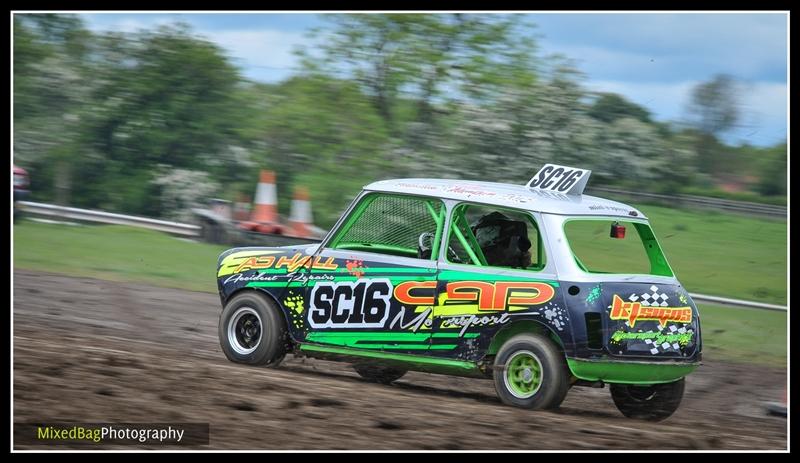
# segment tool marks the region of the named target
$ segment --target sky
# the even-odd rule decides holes
[[[692,87],[721,73],[729,74],[741,82],[741,126],[724,137],[729,142],[766,146],[787,140],[787,101],[788,38],[787,13],[526,13],[528,21],[536,24],[537,42],[541,55],[560,54],[572,59],[585,76],[584,86],[591,90],[619,93],[648,109],[657,120],[680,122],[686,120],[686,108]],[[113,30],[130,32],[179,21],[189,23],[196,32],[224,48],[249,80],[276,82],[290,76],[298,63],[291,51],[298,46],[314,47],[308,33],[311,28],[327,25],[321,14],[266,13],[211,13],[207,14],[157,13],[148,14],[94,13],[80,15],[90,29],[97,31]]]

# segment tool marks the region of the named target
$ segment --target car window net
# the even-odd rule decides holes
[[[440,201],[398,196],[379,196],[372,201],[353,225],[341,238],[338,242],[342,244],[362,244],[394,247],[417,251],[420,235],[425,232],[436,233],[437,225],[425,203],[429,204],[435,213],[439,214],[443,206]]]

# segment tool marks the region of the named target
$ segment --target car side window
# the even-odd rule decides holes
[[[448,238],[448,248],[446,258],[448,262],[480,266],[527,269],[537,271],[544,268],[545,260],[543,245],[536,222],[531,215],[525,212],[512,209],[472,204],[462,204],[454,208]]]
[[[327,247],[334,249],[348,249],[430,260],[437,259],[439,246],[443,233],[445,214],[444,204],[439,199],[400,195],[372,193],[362,198],[342,225]]]

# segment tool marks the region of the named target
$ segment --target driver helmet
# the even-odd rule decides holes
[[[501,266],[526,267],[531,264],[524,259],[530,259],[529,249],[532,247],[527,235],[527,225],[522,221],[512,219],[499,212],[495,211],[479,218],[471,227],[473,233],[486,258],[489,265]]]

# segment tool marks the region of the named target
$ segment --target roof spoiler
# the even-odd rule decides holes
[[[552,164],[546,164],[533,176],[526,186],[531,189],[548,191],[557,193],[577,196],[581,195],[586,185],[591,174],[591,170],[582,169]]]

